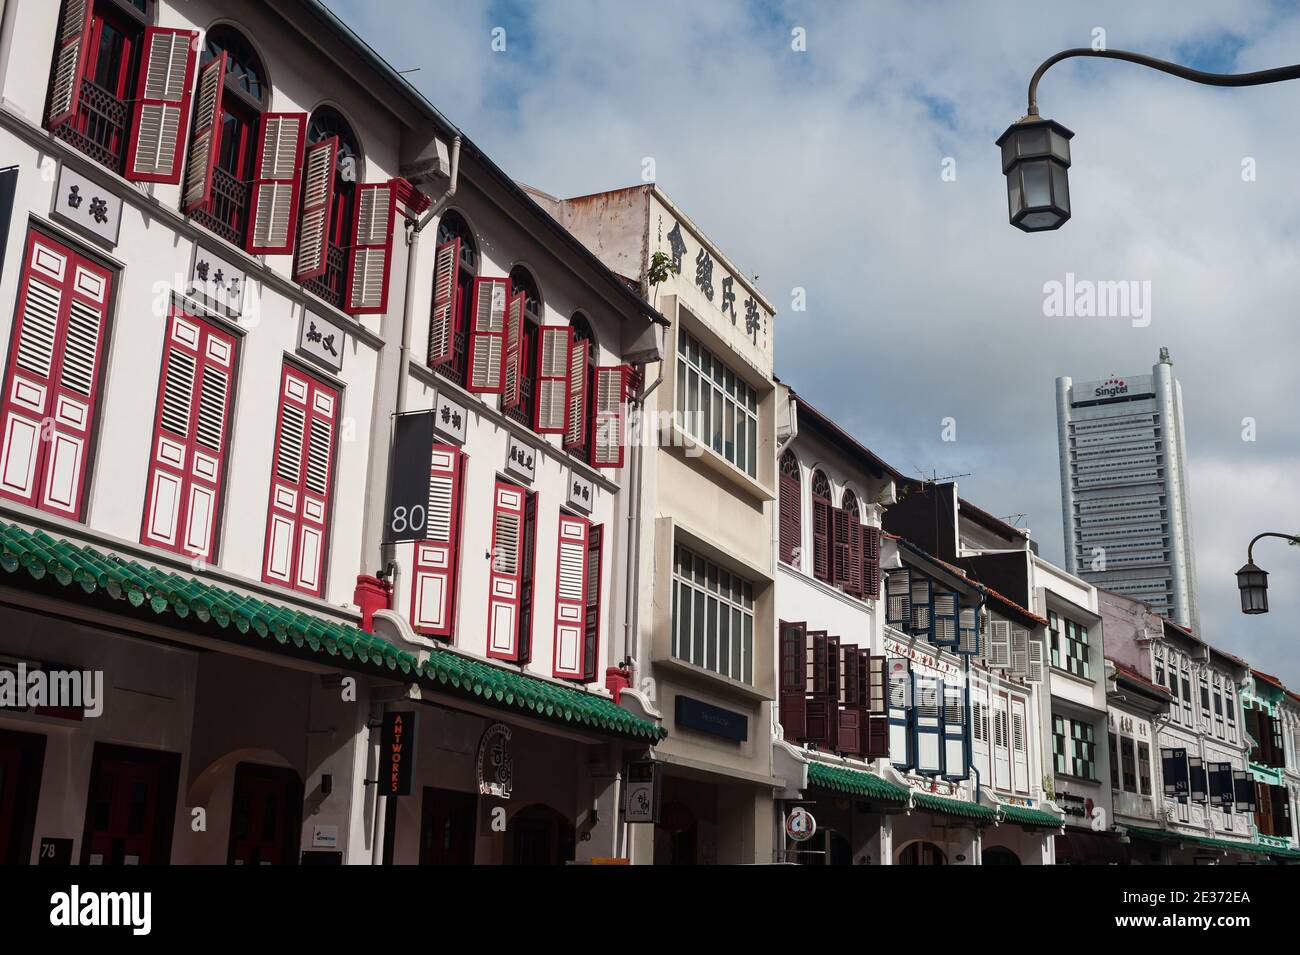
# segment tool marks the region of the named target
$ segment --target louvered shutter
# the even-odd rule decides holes
[[[1011,670],[1013,676],[1027,677],[1029,672],[1029,634],[1026,629],[1019,627],[1011,627]]]
[[[1029,653],[1027,678],[1028,682],[1041,683],[1044,678],[1044,645],[1042,641],[1031,636],[1028,649]]]
[[[866,746],[862,755],[867,759],[886,758],[890,757],[890,724],[888,718],[881,716],[869,716],[867,724]]]
[[[223,52],[199,70],[197,85],[197,99],[192,140],[186,162],[181,206],[186,216],[209,205],[211,197],[213,173],[220,150],[220,140],[222,128],[222,105],[228,53]]]
[[[597,468],[622,468],[624,461],[625,429],[625,411],[628,371],[627,365],[595,367],[595,410],[590,463]]]
[[[584,622],[584,681],[589,683],[597,681],[599,671],[599,652],[601,612],[601,588],[603,557],[603,525],[595,525],[588,528],[588,549],[586,569],[586,608]]]
[[[797,744],[806,738],[806,687],[808,659],[806,624],[781,621],[780,626],[780,647],[779,668],[780,692],[778,700],[780,720],[786,741]]]
[[[840,706],[843,699],[843,684],[842,661],[839,637],[834,635],[828,635],[826,641],[827,691],[822,699],[825,707],[826,733],[826,746],[833,751],[840,750],[839,733],[840,723],[838,718]]]
[[[302,207],[295,250],[294,279],[300,283],[324,275],[327,263],[329,218],[334,202],[337,158],[339,143],[337,135],[306,147],[303,163],[303,184]]]
[[[569,354],[569,386],[566,413],[565,435],[563,441],[564,448],[579,447],[587,440],[586,429],[586,422],[588,395],[588,370],[590,353],[588,341],[574,338],[571,343]]]
[[[827,746],[832,735],[830,721],[833,717],[833,708],[831,704],[831,670],[829,658],[828,636],[825,631],[807,631],[810,676],[808,698],[806,704],[806,741],[811,744]]]
[[[936,590],[933,597],[933,615],[932,642],[937,646],[955,648],[959,643],[958,624],[959,598],[956,593],[949,591]]]
[[[516,661],[520,655],[519,637],[522,587],[522,569],[524,544],[525,490],[499,480],[495,485],[488,605],[487,656]]]
[[[1010,706],[1011,720],[1012,786],[1017,792],[1028,792],[1029,787],[1028,772],[1028,759],[1026,729],[1027,723],[1026,706],[1023,699],[1012,697]]]
[[[944,681],[942,685],[943,697],[943,771],[945,778],[955,780],[968,778],[969,771],[966,734],[967,712],[963,690],[960,684]]]
[[[848,568],[847,581],[845,588],[847,592],[860,598],[864,596],[864,568],[862,551],[864,546],[864,527],[857,521],[853,515],[849,514],[846,519],[846,527],[849,539],[848,554]]]
[[[988,664],[991,669],[1008,669],[1012,667],[1011,635],[1011,626],[1009,622],[1004,620],[992,620],[990,627],[990,635],[988,653]]]
[[[511,290],[509,279],[493,278],[476,278],[474,286],[474,304],[469,343],[469,378],[467,389],[472,392],[499,394],[504,390],[506,312]]]
[[[957,652],[969,655],[978,655],[980,651],[979,630],[979,606],[975,604],[967,604],[963,602],[960,610],[958,622],[958,639]]]
[[[30,230],[20,279],[15,321],[8,354],[6,380],[0,410],[3,444],[0,448],[0,495],[75,520],[82,520],[84,492],[103,361],[112,274],[42,234]]]
[[[888,754],[892,764],[901,769],[911,769],[913,762],[911,723],[912,701],[912,676],[910,663],[906,658],[895,657],[888,660],[889,688],[889,707],[888,714],[889,734]]]
[[[886,583],[886,621],[889,625],[904,631],[911,626],[911,607],[910,596],[911,592],[910,571],[907,567],[889,572]]]
[[[414,542],[414,564],[412,576],[411,623],[417,633],[449,640],[454,631],[460,548],[460,522],[464,477],[465,455],[453,445],[436,443],[431,446],[429,494],[426,523],[428,537]]]
[[[525,293],[521,291],[511,297],[508,303],[506,314],[502,409],[518,408],[522,400],[522,370],[524,338],[524,319]]]
[[[210,561],[215,554],[223,475],[229,441],[230,406],[233,394],[237,342],[234,336],[177,309],[169,320],[160,380],[141,538],[141,542]]]
[[[779,557],[782,562],[793,565],[797,564],[797,554],[800,548],[800,533],[801,491],[799,479],[783,472],[779,477]]]
[[[932,583],[930,579],[912,572],[911,577],[910,608],[911,612],[910,633],[931,638],[933,619],[932,592]]]
[[[941,730],[942,718],[941,705],[942,681],[936,677],[928,675],[915,676],[913,729],[915,737],[915,761],[917,771],[923,773],[940,773],[943,769],[943,755],[941,745]]]
[[[569,362],[573,341],[571,328],[560,326],[544,326],[539,329],[537,376],[535,381],[536,395],[534,406],[534,430],[540,434],[563,434],[566,429],[566,416],[568,404]]]
[[[813,569],[815,578],[827,582],[832,582],[832,556],[831,552],[832,534],[831,503],[823,497],[813,497],[813,532],[814,542]]]
[[[340,396],[335,389],[286,363],[283,369],[276,432],[262,579],[267,582],[281,584],[314,596],[322,595],[331,500],[335,444]]]
[[[435,253],[433,296],[426,361],[429,366],[433,367],[450,360],[453,356],[456,317],[455,308],[460,251],[460,238],[455,238],[438,246]]]
[[[553,676],[569,679],[581,679],[586,671],[584,658],[588,540],[588,523],[584,518],[560,514],[558,532],[553,667]]]
[[[863,541],[862,553],[863,595],[866,599],[877,600],[880,596],[880,557],[881,531],[879,527],[864,525],[862,529]]]
[[[63,0],[56,40],[55,60],[46,125],[51,130],[73,119],[77,114],[84,75],[85,61],[88,53],[93,4],[92,0]]]
[[[395,211],[395,185],[391,182],[361,185],[356,188],[356,206],[352,234],[352,247],[349,254],[347,306],[344,310],[350,314],[381,314],[387,311],[390,267]]]
[[[284,254],[292,252],[297,219],[302,161],[308,117],[306,113],[269,113],[262,116],[259,128],[259,142],[254,178],[252,182],[249,217],[252,224],[246,240],[246,251],[255,254]],[[392,201],[386,203],[390,233]],[[368,230],[359,236],[358,243],[370,234]],[[358,222],[363,221],[359,208]],[[374,218],[384,218],[382,212]]]
[[[1272,800],[1269,791],[1270,787],[1259,781],[1253,781],[1253,792],[1255,803],[1255,824],[1260,834],[1272,836],[1276,835],[1272,818]]]
[[[1247,814],[1254,813],[1257,808],[1252,777],[1248,771],[1232,769],[1231,774],[1234,798],[1234,808],[1237,813]]]
[[[197,33],[187,30],[151,27],[145,30],[139,83],[133,108],[125,173],[128,180],[179,183],[182,169],[181,157],[190,111],[193,72],[197,48]]]
[[[832,584],[848,589],[850,581],[851,549],[851,542],[849,530],[850,522],[849,516],[843,509],[831,509]]]

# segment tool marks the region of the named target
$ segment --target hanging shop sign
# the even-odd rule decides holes
[[[479,793],[509,800],[513,787],[513,761],[508,747],[512,734],[510,728],[502,723],[494,723],[486,729],[479,743],[476,770]]]
[[[389,796],[406,796],[411,794],[414,764],[416,716],[415,711],[394,711],[385,713],[381,738],[381,766],[380,793]]]
[[[342,328],[320,316],[308,311],[304,311],[300,329],[298,349],[303,354],[336,372],[342,369],[345,334]]]
[[[1190,778],[1187,749],[1183,748],[1161,748],[1162,765],[1164,784],[1164,794],[1166,798],[1171,798],[1183,803],[1187,803],[1190,792]]]
[[[794,842],[801,843],[811,839],[817,830],[816,820],[810,811],[802,807],[796,807],[790,811],[785,820],[785,833]]]
[[[658,823],[661,803],[661,778],[657,764],[653,761],[646,760],[631,762],[628,766],[626,777],[626,799],[624,809],[624,819],[630,823]]]
[[[123,205],[122,198],[98,183],[65,165],[60,165],[51,215],[110,248],[118,245]]]
[[[383,541],[389,543],[426,539],[429,535],[427,529],[431,473],[431,457],[435,427],[435,411],[400,414],[395,417]]]

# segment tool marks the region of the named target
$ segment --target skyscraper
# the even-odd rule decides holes
[[[1168,350],[1164,347],[1150,374],[1122,378],[1117,376],[1075,384],[1068,376],[1056,379],[1057,408],[1066,565],[1068,569],[1100,587],[1142,600],[1176,623],[1199,632],[1199,616],[1189,508],[1184,428],[1180,385],[1174,376]]]

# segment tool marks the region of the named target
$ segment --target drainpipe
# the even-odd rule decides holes
[[[640,543],[641,535],[644,455],[644,442],[646,423],[645,410],[646,400],[663,381],[663,362],[661,358],[658,377],[634,399],[641,415],[638,439],[631,448],[631,458],[628,519],[628,553],[626,578],[627,596],[625,611],[623,650],[623,660],[632,660],[635,667],[638,653]]]

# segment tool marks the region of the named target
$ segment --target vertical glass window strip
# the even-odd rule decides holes
[[[753,589],[751,584],[713,563],[679,546],[675,548],[673,596],[672,653],[674,657],[739,681],[753,684]]]
[[[677,410],[682,417],[681,426],[686,433],[695,438],[751,477],[756,477],[757,449],[757,392],[685,331],[679,331]]]

